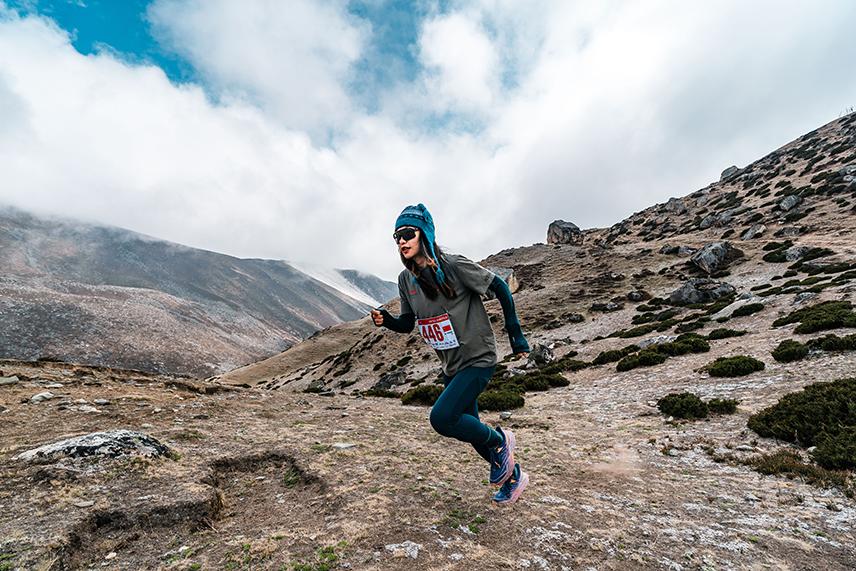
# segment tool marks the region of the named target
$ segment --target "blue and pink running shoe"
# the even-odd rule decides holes
[[[516,442],[515,437],[511,429],[504,431],[498,426],[497,431],[503,436],[504,442],[499,446],[491,448],[491,458],[490,483],[496,485],[500,485],[506,482],[511,476],[515,465],[514,454],[513,454]]]
[[[500,505],[506,505],[516,502],[529,483],[529,478],[528,474],[520,469],[519,464],[515,464],[513,472],[510,478],[505,482],[497,493],[493,497],[493,501]]]

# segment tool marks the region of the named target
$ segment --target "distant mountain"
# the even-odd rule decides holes
[[[373,275],[349,269],[334,269],[297,262],[288,262],[294,267],[320,281],[351,297],[373,306],[378,306],[384,304],[398,295],[397,283],[387,281]]]
[[[355,299],[281,261],[238,258],[171,243],[118,228],[37,216],[4,206],[0,210],[0,344],[0,358],[34,359],[48,358],[153,371],[209,375],[275,354],[325,327],[364,316],[374,302],[368,298]]]

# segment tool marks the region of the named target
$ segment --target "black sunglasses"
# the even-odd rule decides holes
[[[402,238],[406,241],[412,240],[416,235],[416,229],[412,228],[405,228],[394,232],[393,237],[395,242],[398,243]]]

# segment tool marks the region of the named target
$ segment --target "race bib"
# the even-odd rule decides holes
[[[433,348],[439,350],[445,350],[459,347],[459,343],[451,323],[448,313],[446,313],[435,317],[420,319],[417,322],[420,332],[424,340]]]

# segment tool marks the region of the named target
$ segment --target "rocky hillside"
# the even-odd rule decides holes
[[[491,504],[486,465],[469,447],[433,433],[425,406],[439,393],[437,359],[418,337],[374,328],[367,318],[328,327],[278,355],[204,381],[49,363],[0,362],[0,561],[12,569],[286,569],[293,571],[344,569],[795,569],[850,570],[856,567],[856,420],[852,406],[856,398],[856,238],[856,115],[846,115],[749,165],[726,170],[721,181],[637,213],[610,228],[581,230],[561,220],[549,226],[549,243],[501,251],[481,262],[514,274],[519,315],[534,349],[528,360],[511,360],[497,301],[486,301],[504,359],[479,403],[485,421],[515,430],[518,459],[532,480],[519,503],[504,509]]]
[[[120,229],[38,217],[10,208],[0,209],[0,261],[5,269],[0,277],[0,312],[4,326],[0,330],[0,357],[34,360],[44,358],[153,371],[211,375],[276,353],[325,327],[365,315],[369,306],[281,262],[272,260],[242,259],[170,243]]]

